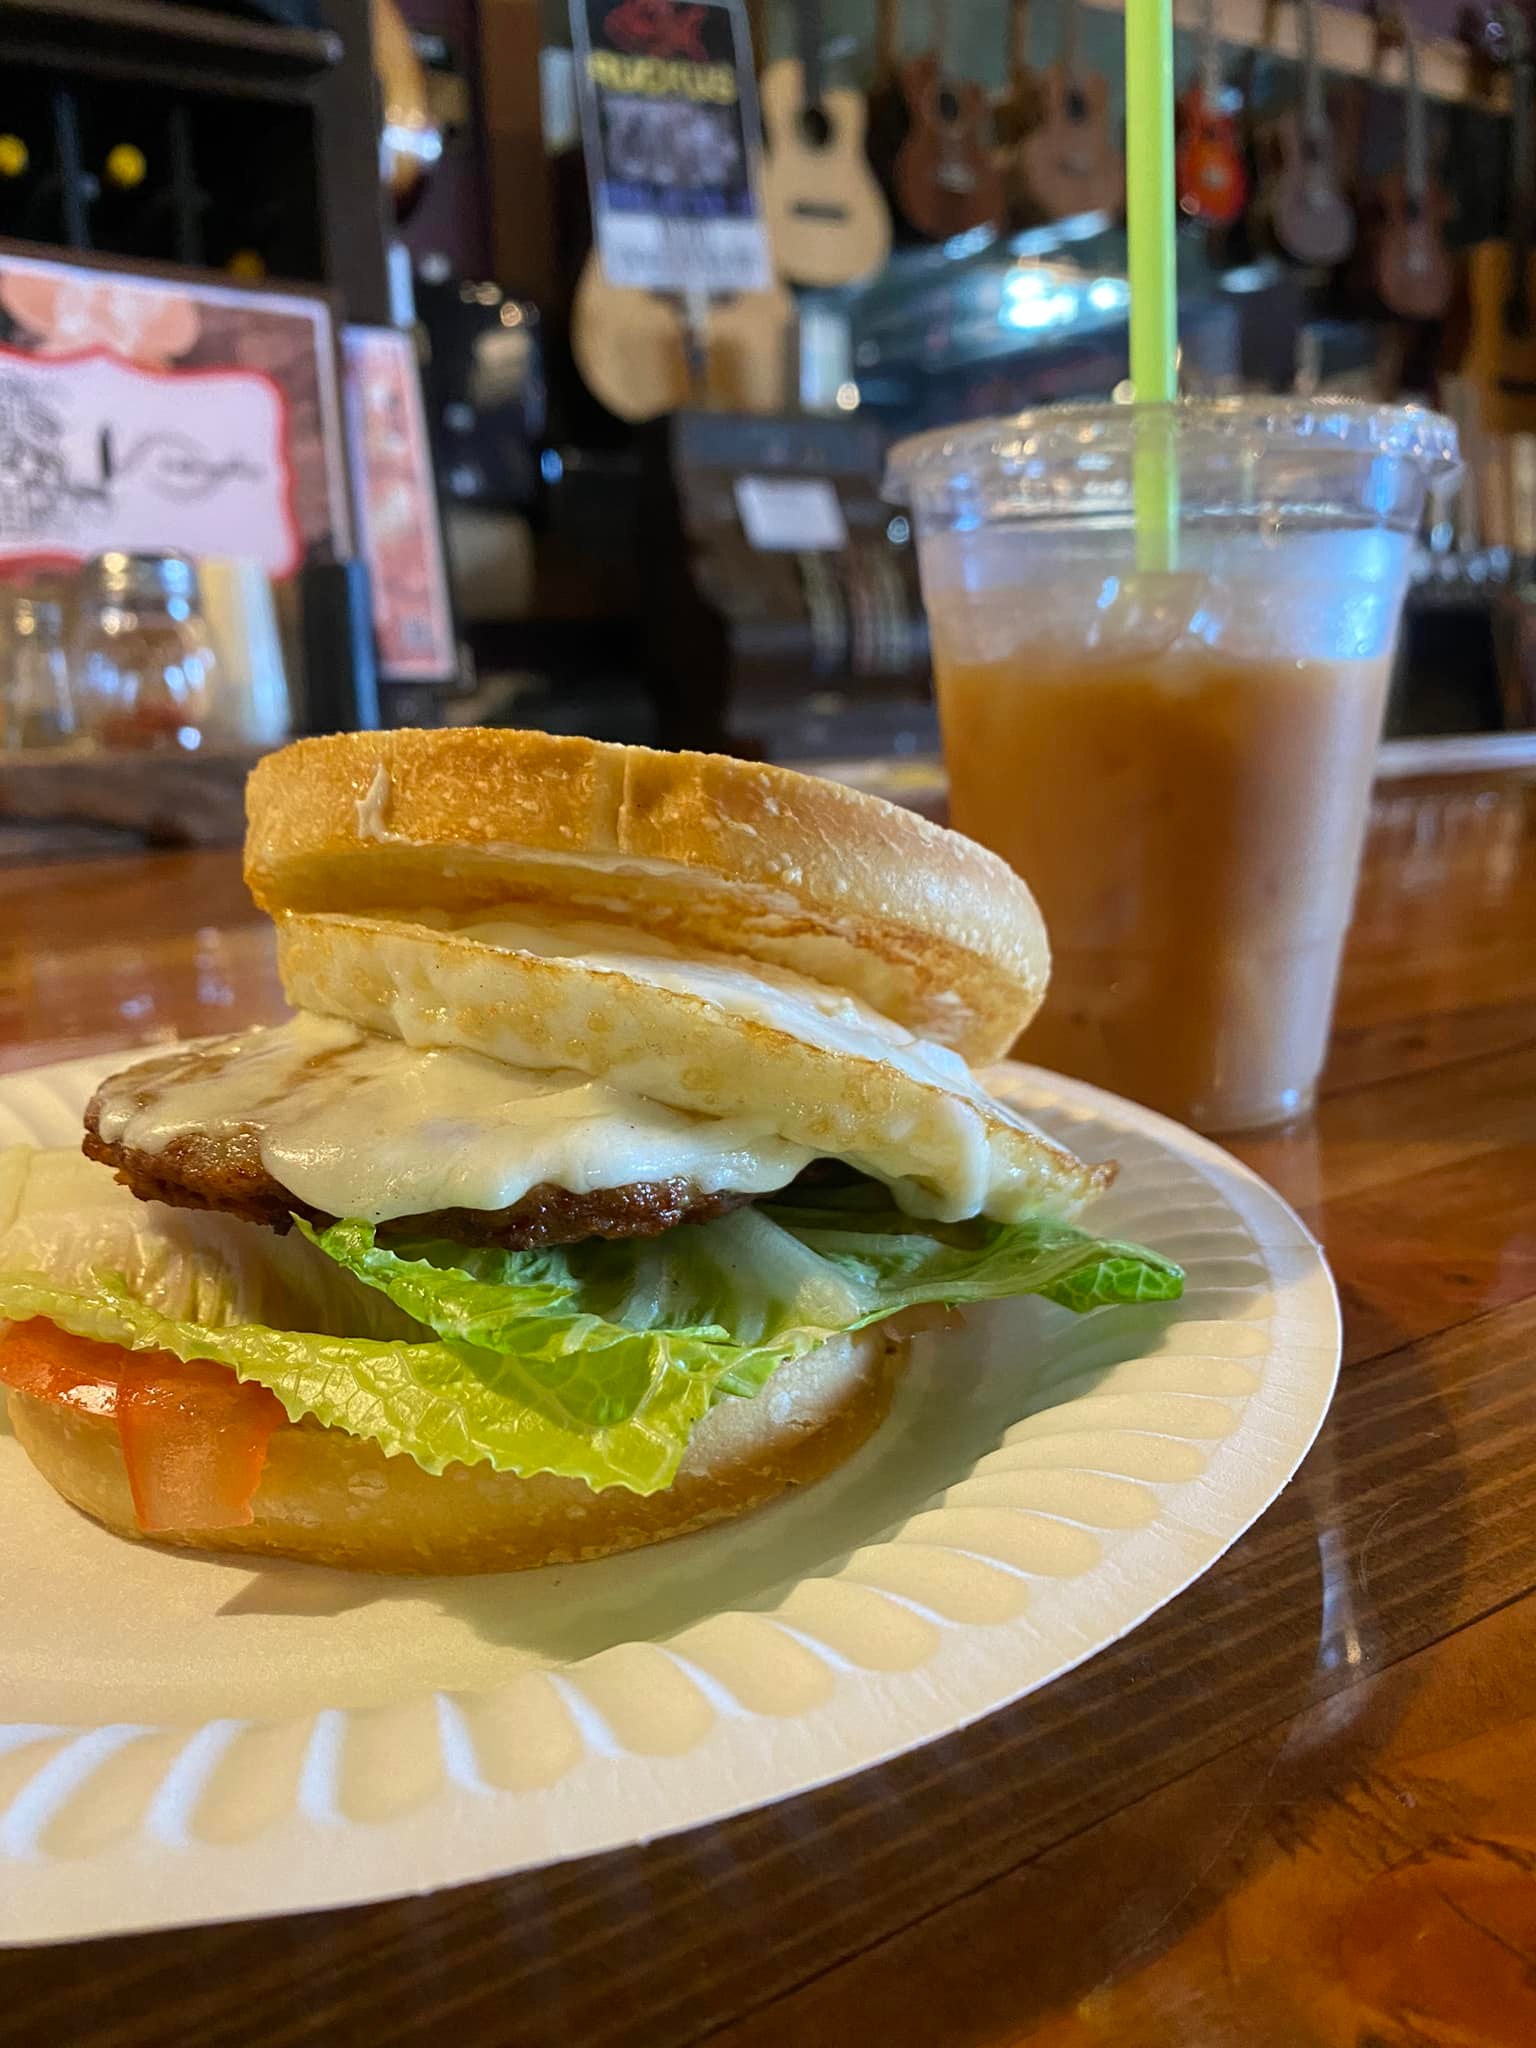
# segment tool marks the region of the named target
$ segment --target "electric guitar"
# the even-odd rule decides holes
[[[1248,200],[1248,180],[1237,122],[1226,109],[1220,50],[1215,24],[1215,0],[1202,0],[1198,70],[1178,101],[1175,170],[1178,205],[1182,216],[1209,228],[1227,228],[1241,218]]]

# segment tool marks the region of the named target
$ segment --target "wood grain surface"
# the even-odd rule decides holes
[[[365,1909],[0,1955],[0,2042],[16,2048],[428,2043],[766,2048],[876,2043],[905,2048],[1525,2048],[1536,2042],[1536,778],[1502,777],[1398,785],[1379,796],[1323,1099],[1304,1126],[1233,1147],[1293,1200],[1327,1244],[1346,1304],[1346,1368],[1332,1416],[1297,1482],[1213,1572],[1118,1646],[1025,1703],[884,1768],[712,1829],[540,1873]],[[271,1017],[281,1011],[267,934],[241,893],[234,855],[194,852],[0,874],[0,1066]]]

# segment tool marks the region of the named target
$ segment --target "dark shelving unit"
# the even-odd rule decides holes
[[[328,288],[346,320],[381,325],[389,320],[386,204],[378,173],[377,101],[368,0],[323,0],[323,23],[317,27],[280,25],[168,0],[0,0],[0,131],[24,134],[35,162],[31,191],[9,207],[0,185],[0,233],[65,252],[216,270],[250,249],[272,280]],[[139,203],[103,191],[101,156],[108,144],[137,137],[153,115],[148,182]]]

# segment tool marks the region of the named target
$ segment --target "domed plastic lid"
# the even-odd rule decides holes
[[[900,441],[890,450],[884,484],[886,497],[905,504],[970,490],[982,494],[1059,470],[1113,472],[1132,461],[1139,437],[1161,420],[1176,437],[1181,467],[1214,461],[1226,467],[1235,460],[1284,459],[1292,466],[1312,453],[1319,458],[1392,459],[1414,468],[1424,489],[1444,490],[1461,474],[1457,429],[1449,418],[1416,406],[1386,407],[1358,401],[1263,395],[1161,404],[1068,404],[929,431]]]

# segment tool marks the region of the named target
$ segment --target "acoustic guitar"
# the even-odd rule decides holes
[[[1444,239],[1444,227],[1451,210],[1446,194],[1431,176],[1426,112],[1413,36],[1404,25],[1401,35],[1405,74],[1404,97],[1404,152],[1402,165],[1382,178],[1377,187],[1380,222],[1372,263],[1374,287],[1386,308],[1402,319],[1436,320],[1445,314],[1453,295],[1454,273]]]
[[[1079,56],[1080,0],[1064,0],[1058,60],[1040,77],[1041,118],[1017,150],[1021,187],[1036,218],[1056,220],[1094,213],[1117,214],[1124,204],[1126,167],[1109,129],[1109,84],[1102,75],[1085,70]]]
[[[1532,159],[1532,54],[1524,15],[1514,6],[1499,8],[1503,44],[1511,60],[1510,203],[1507,239],[1485,241],[1473,247],[1467,256],[1468,332],[1460,369],[1478,391],[1481,425],[1492,434],[1536,433],[1536,279],[1532,275],[1533,250],[1536,246],[1536,166]]]
[[[1003,184],[987,141],[990,107],[980,84],[958,78],[950,54],[951,0],[932,0],[933,47],[901,68],[901,87],[908,120],[907,132],[896,155],[892,178],[898,206],[909,224],[924,238],[938,242],[981,228],[1001,229],[1004,211]]]
[[[769,289],[689,302],[682,294],[655,292],[610,284],[596,250],[590,251],[578,280],[571,313],[571,347],[579,372],[593,395],[617,417],[636,424],[687,406],[765,414],[785,410],[790,395],[790,342],[796,316],[792,297],[777,280]]]
[[[1248,177],[1237,122],[1228,110],[1215,17],[1215,0],[1203,0],[1197,72],[1177,102],[1175,174],[1178,205],[1183,217],[1212,229],[1228,228],[1241,218],[1248,200]]]
[[[1266,136],[1271,165],[1266,211],[1273,235],[1281,250],[1299,264],[1330,269],[1346,260],[1355,244],[1355,216],[1341,188],[1334,145],[1325,104],[1317,47],[1316,0],[1300,0],[1302,77],[1300,105],[1280,117]]]
[[[801,285],[829,287],[864,279],[880,268],[890,251],[891,227],[888,209],[865,156],[866,104],[859,92],[825,85],[820,0],[796,0],[796,56],[771,63],[759,82],[762,116],[768,143],[762,182],[764,211],[776,268],[783,277]]]

